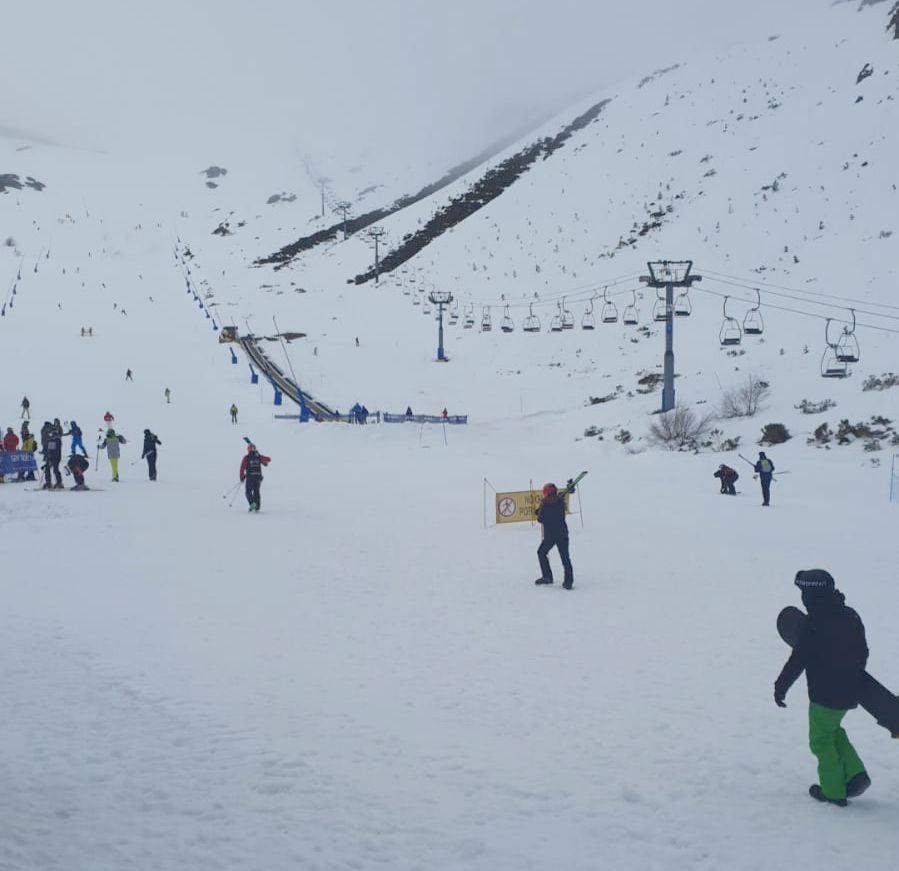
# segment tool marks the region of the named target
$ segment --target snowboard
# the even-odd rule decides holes
[[[863,675],[859,693],[859,705],[874,717],[878,724],[889,731],[893,738],[899,738],[899,698],[865,671]],[[777,629],[783,641],[791,647],[795,646],[799,638],[803,624],[808,616],[802,610],[794,606],[788,606],[781,611],[777,619]]]
[[[102,492],[104,488],[88,487],[82,490],[74,490],[70,487],[58,488],[53,488],[47,489],[42,487],[40,488],[25,488],[30,492],[64,493],[67,492]]]

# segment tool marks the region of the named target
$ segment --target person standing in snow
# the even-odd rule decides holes
[[[259,453],[255,445],[248,444],[246,454],[242,460],[239,474],[241,482],[246,482],[245,487],[246,496],[250,512],[258,512],[261,506],[261,483],[263,479],[262,468],[270,463],[270,458]]]
[[[62,436],[71,436],[72,440],[70,450],[70,456],[75,454],[77,449],[80,449],[83,455],[87,457],[87,452],[83,444],[82,438],[83,432],[73,419],[70,423],[70,428],[68,432],[64,432]]]
[[[231,420],[232,424],[237,424],[238,420],[238,407],[233,402],[230,408],[230,412]]]
[[[872,783],[863,764],[841,724],[848,710],[858,707],[860,688],[868,657],[865,629],[860,616],[845,604],[845,597],[835,586],[834,578],[825,570],[814,569],[797,572],[794,583],[801,590],[802,600],[808,614],[803,624],[800,636],[774,685],[774,700],[779,707],[786,707],[785,698],[789,689],[802,672],[806,673],[809,701],[809,745],[818,762],[819,782],[809,787],[809,794],[816,800],[846,807],[847,798],[859,797]]]
[[[767,458],[765,452],[759,452],[759,459],[754,466],[754,470],[759,476],[763,499],[762,506],[769,506],[770,502],[770,485],[775,468],[773,463]]]
[[[22,439],[22,450],[34,455],[37,449],[37,443],[33,435],[25,429]],[[35,481],[35,471],[29,471],[26,473],[19,472],[18,480],[24,480]]]
[[[120,445],[127,444],[125,437],[116,433],[111,427],[107,432],[105,438],[99,446],[102,449],[106,449],[113,476],[112,481],[119,482],[118,465],[120,457]]]
[[[42,453],[44,457],[44,473],[45,479],[42,489],[51,489],[55,486],[51,483],[54,476],[56,481],[55,489],[63,489],[62,475],[59,466],[61,460],[62,444],[62,428],[57,417],[52,424],[46,420],[41,430],[41,437]]]
[[[111,412],[107,410],[103,417],[104,422],[109,428],[114,421],[114,417]]]
[[[569,555],[569,534],[565,517],[565,508],[564,499],[559,496],[555,483],[546,483],[542,489],[543,497],[536,513],[538,522],[543,526],[543,538],[537,552],[541,575],[534,583],[538,585],[551,585],[554,581],[547,554],[553,547],[557,547],[564,571],[563,588],[571,590],[573,586],[573,570]]]
[[[20,418],[26,418],[30,420],[30,403],[27,396],[24,396],[21,405],[21,413]]]
[[[167,387],[166,386],[164,393],[165,398],[167,404],[170,404],[171,390]]]
[[[156,463],[157,453],[156,446],[162,444],[155,434],[148,429],[144,429],[144,439],[142,455],[142,459],[146,458],[148,466],[149,480],[156,481]]]
[[[720,490],[721,494],[736,495],[735,484],[740,475],[732,468],[722,463],[712,477],[720,478]]]
[[[125,378],[126,381],[133,381],[132,372],[129,367],[126,371]]]
[[[15,433],[12,427],[8,427],[2,441],[2,448],[4,451],[11,452],[18,450],[19,442],[19,438]]]

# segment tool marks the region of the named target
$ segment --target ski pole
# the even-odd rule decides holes
[[[229,510],[232,506],[237,497],[238,493],[238,489],[241,482],[238,483],[237,487],[235,487],[233,492],[234,494],[228,504]]]
[[[235,492],[239,487],[241,483],[239,480],[237,483],[224,494],[222,495],[222,499],[226,499],[230,496],[235,493]]]

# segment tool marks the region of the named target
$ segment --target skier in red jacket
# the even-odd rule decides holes
[[[261,483],[263,479],[262,466],[267,466],[271,461],[269,457],[260,454],[254,444],[250,443],[247,447],[247,452],[240,465],[240,481],[246,481],[246,495],[250,512],[258,512],[261,505]]]

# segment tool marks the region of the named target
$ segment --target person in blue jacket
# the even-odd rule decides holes
[[[759,452],[759,458],[754,466],[754,470],[759,476],[763,499],[762,506],[769,506],[770,502],[770,485],[775,468],[774,464],[766,456],[765,452]]]
[[[63,433],[64,436],[72,436],[70,452],[70,456],[74,455],[79,448],[83,456],[87,456],[87,452],[83,444],[82,438],[83,432],[73,419],[70,423],[70,427],[68,432]]]

